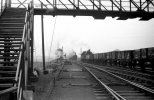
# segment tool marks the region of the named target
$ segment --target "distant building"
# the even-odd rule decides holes
[[[89,59],[92,54],[93,54],[90,50],[90,49],[86,51],[83,51],[81,54],[81,60],[88,59]]]
[[[86,51],[83,51],[81,54],[81,56],[83,56],[94,54],[90,51],[90,49]]]

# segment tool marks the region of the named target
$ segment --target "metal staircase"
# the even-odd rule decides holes
[[[60,15],[85,16],[91,16],[97,19],[103,19],[109,16],[114,17],[118,17],[119,20],[125,20],[129,18],[135,18],[139,17],[142,20],[148,20],[154,17],[154,0],[138,0],[140,1],[134,0],[91,0],[0,0],[0,100],[22,100],[23,95],[23,91],[27,89],[28,82],[33,70],[33,33],[33,28],[34,24],[33,23],[34,15],[51,15],[55,16]]]
[[[0,90],[9,88],[13,86],[15,82],[15,78],[17,67],[18,60],[19,56],[19,52],[21,51],[22,38],[24,26],[25,17],[26,13],[26,9],[10,8],[11,9],[6,9],[3,15],[0,19]]]
[[[0,21],[0,100],[22,100],[23,98],[23,91],[26,90],[28,84],[28,80],[30,77],[30,75],[32,72],[31,62],[33,61],[31,57],[33,56],[32,51],[33,53],[33,13],[32,2],[30,2],[27,8],[11,8],[7,7],[1,12]]]

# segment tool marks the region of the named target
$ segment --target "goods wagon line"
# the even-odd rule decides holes
[[[105,86],[107,86],[110,91],[112,91],[113,94],[118,97],[118,100],[153,100],[154,98],[153,93],[154,95],[154,90],[148,88],[143,86],[130,81],[122,78],[107,71],[96,67],[94,66],[84,66],[84,65],[80,63],[80,65],[84,67],[90,72],[92,76]]]
[[[148,48],[144,48],[132,50],[116,51],[107,52],[101,53],[97,53],[93,54],[92,52],[88,50],[89,51],[84,51],[81,55],[81,61],[84,62],[100,65],[111,66],[117,66],[125,68],[128,68],[133,70],[142,71],[140,72],[148,73],[152,75],[154,72],[154,47],[150,47]]]

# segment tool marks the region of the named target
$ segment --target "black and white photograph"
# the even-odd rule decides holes
[[[154,100],[154,0],[0,0],[0,100]]]

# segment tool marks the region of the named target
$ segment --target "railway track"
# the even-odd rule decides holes
[[[103,90],[101,91],[107,91],[106,93],[99,91],[101,96],[101,92],[102,94],[106,99],[104,100],[109,100],[109,98],[107,98],[105,97],[110,96],[110,99],[118,100],[154,100],[154,90],[151,89],[135,83],[120,77],[106,70],[93,66],[86,66],[80,63],[76,63],[79,64],[81,66],[83,66],[95,79],[99,82],[99,86],[96,87]]]
[[[134,71],[122,68],[112,67],[103,66],[95,65],[84,63],[85,66],[94,66],[98,68],[104,69],[110,72],[126,79],[137,83],[144,86],[148,87],[152,89],[154,89],[154,79],[153,81],[154,77],[153,75],[151,75],[147,74]]]

